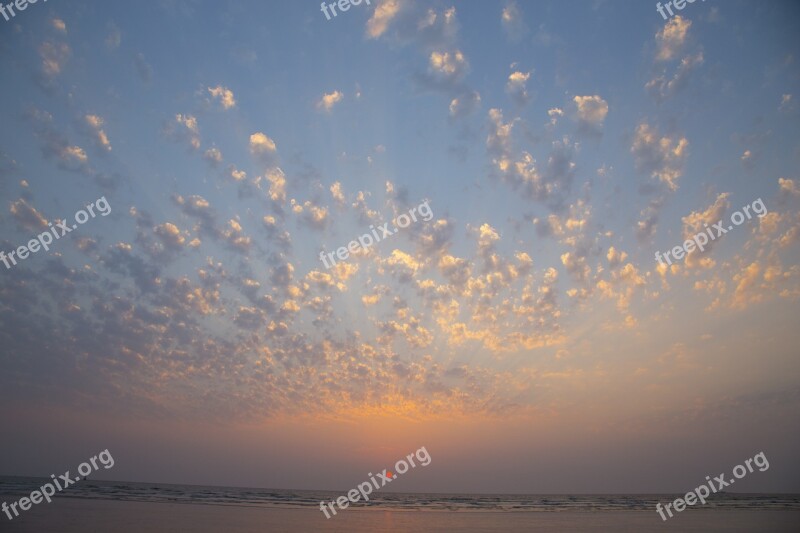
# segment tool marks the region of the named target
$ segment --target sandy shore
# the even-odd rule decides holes
[[[227,506],[151,503],[57,498],[50,504],[39,504],[12,521],[0,514],[0,530],[11,533],[102,533],[181,532],[210,533],[279,532],[304,533],[309,532],[388,533],[451,532],[456,531],[473,532],[610,532],[636,533],[653,531],[710,532],[716,531],[735,532],[795,532],[800,521],[800,511],[694,511],[682,514],[663,524],[655,512],[634,511],[517,513],[421,511],[398,512],[394,511],[352,510],[326,520],[321,512],[310,509],[255,508]]]

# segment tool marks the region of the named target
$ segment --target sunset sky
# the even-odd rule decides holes
[[[736,491],[800,491],[800,67],[798,2],[697,1],[665,22],[650,1],[372,1],[327,20],[316,1],[215,1],[101,2],[49,0],[0,22],[0,250],[9,252],[104,195],[112,209],[12,267],[0,266],[0,474],[50,476],[108,447],[117,462],[107,479],[302,489],[347,489],[424,445],[433,461],[391,485],[397,491],[569,493],[685,491],[763,450],[772,468],[742,480]],[[653,257],[760,198],[767,209],[669,268]],[[318,259],[427,200],[433,214],[327,270]]]

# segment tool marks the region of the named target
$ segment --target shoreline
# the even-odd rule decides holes
[[[346,509],[362,512],[416,512],[433,513],[437,512],[446,513],[488,513],[497,514],[520,513],[539,514],[562,513],[566,512],[579,514],[584,513],[588,514],[617,512],[626,513],[644,513],[655,512],[655,507],[651,509],[627,509],[623,510],[558,508],[548,509],[489,509],[467,508],[456,509],[442,508],[413,508],[391,507],[376,505],[355,507],[351,505]],[[257,504],[193,501],[156,501],[130,498],[120,499],[62,495],[58,499],[110,502],[176,505],[229,507],[254,509],[319,510],[318,504]],[[685,511],[726,512],[742,511],[751,512],[766,512],[775,511],[800,512],[800,510],[792,508],[768,508],[723,506],[719,507],[697,506],[686,507]]]
[[[454,531],[493,532],[537,531],[547,533],[674,531],[693,533],[716,531],[743,533],[752,531],[793,532],[800,521],[800,510],[711,509],[706,512],[683,513],[663,522],[655,511],[628,510],[530,512],[526,511],[479,511],[362,509],[358,512],[343,512],[326,520],[319,510],[309,507],[280,508],[217,504],[188,504],[184,502],[145,502],[71,497],[55,499],[49,504],[35,507],[11,521],[2,516],[3,530],[12,533],[84,533],[88,531],[124,533],[191,531],[199,533],[244,533],[254,531],[280,531],[289,533],[310,531],[359,533],[444,532]]]

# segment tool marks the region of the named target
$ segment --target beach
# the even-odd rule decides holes
[[[320,511],[309,508],[258,508],[228,505],[203,505],[114,501],[60,498],[47,505],[36,506],[11,522],[2,517],[0,530],[12,533],[139,533],[143,531],[158,533],[192,531],[198,533],[284,532],[288,533],[315,532],[384,533],[453,532],[520,532],[524,531],[577,533],[582,532],[650,532],[665,531],[698,532],[794,532],[800,522],[800,511],[702,510],[684,513],[664,523],[655,512],[640,511],[488,512],[349,510],[327,520]]]

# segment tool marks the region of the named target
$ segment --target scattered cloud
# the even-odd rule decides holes
[[[187,142],[193,150],[198,150],[201,145],[199,128],[196,116],[185,114],[176,114],[173,119],[165,126],[164,131],[167,136],[178,142]]]
[[[391,23],[397,16],[405,3],[401,0],[382,0],[375,8],[371,17],[367,22],[367,36],[372,39],[376,39],[384,34]]]
[[[67,30],[66,23],[61,19],[55,18],[50,19],[50,24],[52,28],[61,33],[66,34]]]
[[[572,99],[576,109],[576,119],[578,123],[579,132],[597,135],[602,135],[603,124],[607,116],[609,109],[608,103],[604,99],[597,95],[591,96],[576,96]]]
[[[661,136],[657,129],[653,128],[646,122],[641,122],[636,129],[630,151],[634,157],[637,171],[658,179],[672,191],[678,190],[678,179],[683,175],[683,167],[688,154],[689,142],[685,137],[677,137]]]
[[[520,41],[527,33],[528,29],[524,21],[519,7],[516,1],[513,0],[506,3],[501,12],[501,24],[509,39],[514,42]]]
[[[104,119],[98,115],[88,114],[84,116],[84,118],[86,124],[90,129],[93,135],[96,145],[103,151],[111,151],[112,147],[108,138],[103,128],[104,123]]]
[[[48,220],[38,211],[34,207],[30,205],[23,199],[19,199],[11,204],[10,212],[20,229],[31,232],[45,230],[48,226]]]
[[[334,106],[338,103],[342,101],[344,96],[342,92],[337,90],[333,92],[324,94],[318,101],[317,104],[317,108],[325,111],[330,112]]]
[[[657,102],[662,102],[670,98],[686,86],[690,78],[693,71],[704,62],[703,52],[701,51],[693,55],[687,56],[682,59],[673,77],[667,80],[666,71],[646,83],[645,88]]]
[[[233,92],[229,89],[220,85],[214,87],[210,87],[207,89],[213,99],[217,100],[225,111],[233,108],[236,106],[236,101]]]
[[[203,157],[212,167],[216,168],[222,163],[223,159],[221,151],[215,147],[207,149],[203,155]]]
[[[690,20],[684,18],[677,14],[669,20],[659,32],[655,35],[657,47],[656,61],[669,61],[678,56],[685,44],[688,36],[688,32],[692,24]]]
[[[527,104],[530,100],[526,85],[531,75],[530,72],[525,73],[518,71],[516,71],[509,75],[506,87],[506,91],[518,105],[523,106]]]
[[[250,151],[253,155],[260,156],[266,155],[269,156],[274,155],[277,151],[275,142],[265,134],[261,132],[257,132],[250,135],[249,144]]]

